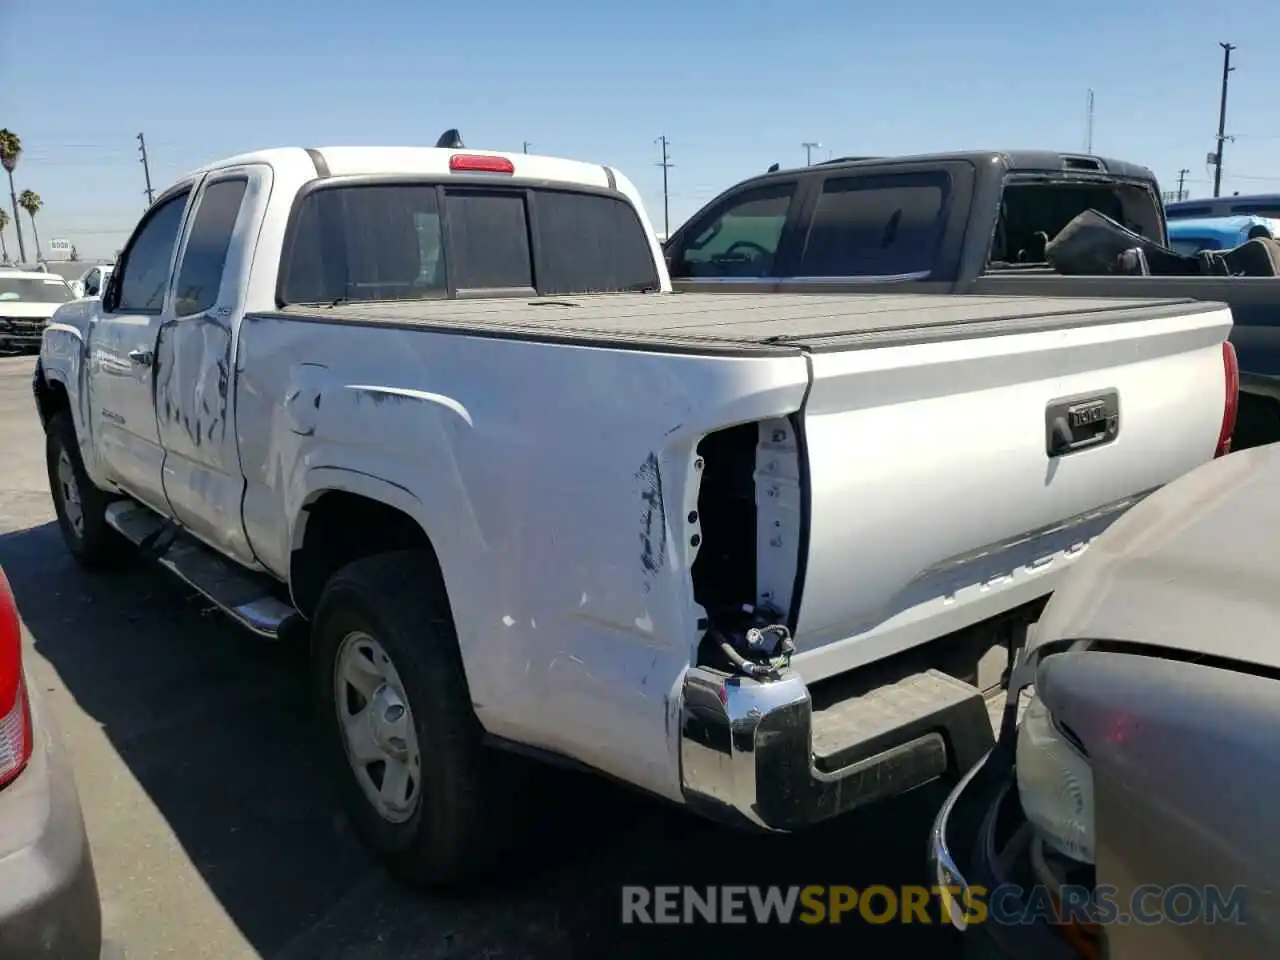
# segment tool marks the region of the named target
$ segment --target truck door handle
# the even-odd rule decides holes
[[[140,366],[144,366],[148,367],[152,365],[154,356],[153,351],[136,349],[129,352],[128,356],[131,362]]]

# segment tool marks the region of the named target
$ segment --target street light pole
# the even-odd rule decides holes
[[[811,165],[811,158],[813,150],[821,147],[821,144],[817,142],[804,142],[802,145],[806,152],[806,166]]]

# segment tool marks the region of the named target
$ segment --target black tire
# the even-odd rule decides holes
[[[379,555],[351,562],[327,582],[312,623],[312,672],[324,748],[345,808],[358,833],[396,878],[415,886],[456,888],[484,878],[511,846],[522,789],[516,781],[523,773],[518,759],[481,745],[483,731],[473,709],[454,629],[431,559],[422,552],[409,550]],[[374,638],[390,658],[403,687],[422,759],[421,778],[412,815],[402,823],[386,820],[366,795],[349,760],[335,704],[335,672],[344,637],[358,631]]]
[[[61,411],[51,418],[46,429],[46,459],[49,483],[60,530],[68,550],[77,561],[87,569],[98,570],[117,566],[127,555],[127,542],[105,522],[105,510],[114,498],[95,486],[85,471],[76,435],[75,427],[70,411]],[[75,490],[78,494],[81,522],[77,528],[68,510],[68,491],[60,475],[60,465],[64,454],[69,463]]]

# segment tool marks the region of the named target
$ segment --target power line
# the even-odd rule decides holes
[[[1220,195],[1223,161],[1223,149],[1226,138],[1225,131],[1229,76],[1233,69],[1230,65],[1231,52],[1237,47],[1229,43],[1219,42],[1224,54],[1223,63],[1220,110],[1214,168],[1214,184],[1213,195],[1216,199]]]
[[[146,144],[144,135],[141,131],[136,138],[139,143],[139,150],[141,154],[140,161],[143,167],[146,187],[146,192],[148,199],[148,208],[154,203],[154,195],[152,187],[147,155]]]
[[[669,221],[669,171],[673,165],[669,160],[668,149],[670,145],[667,136],[663,135],[656,139],[654,143],[660,143],[662,152],[662,158],[658,165],[662,168],[663,174],[664,234],[664,238],[670,236]]]

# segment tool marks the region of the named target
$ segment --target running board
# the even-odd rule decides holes
[[[297,616],[295,609],[275,596],[265,578],[244,570],[191,537],[176,531],[171,523],[149,509],[131,501],[124,500],[111,503],[105,511],[106,523],[137,547],[146,544],[154,548],[157,562],[203,596],[239,624],[260,637],[278,640],[287,621]]]

